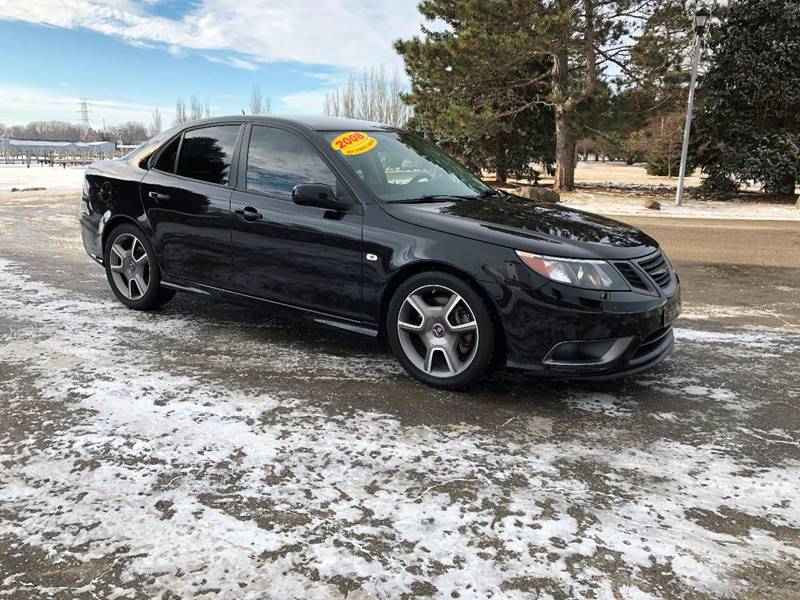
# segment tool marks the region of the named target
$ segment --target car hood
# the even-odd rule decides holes
[[[566,258],[625,259],[641,257],[658,249],[657,242],[636,228],[601,216],[552,204],[547,204],[512,195],[503,195],[481,199],[414,204],[388,203],[382,205],[383,209],[393,217],[408,223],[516,249]]]

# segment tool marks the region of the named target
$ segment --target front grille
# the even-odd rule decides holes
[[[654,256],[638,261],[639,266],[647,272],[647,273],[662,289],[668,287],[672,280],[672,274],[669,264],[664,256],[661,252],[657,252]]]
[[[644,290],[649,290],[650,287],[636,269],[628,262],[615,262],[614,265],[623,276],[631,287]]]

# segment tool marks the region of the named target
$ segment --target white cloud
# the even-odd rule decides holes
[[[258,65],[252,62],[235,57],[227,56],[218,57],[214,56],[205,56],[206,59],[212,62],[223,64],[236,68],[253,71],[258,70]]]
[[[279,97],[273,109],[278,114],[322,114],[326,94],[326,90],[315,90],[303,91],[289,94]]]
[[[342,69],[358,69],[383,63],[390,68],[401,64],[392,46],[395,39],[412,35],[420,30],[421,17],[416,8],[417,0],[389,0],[377,3],[371,0],[295,0],[290,3],[277,3],[260,0],[233,2],[229,0],[203,0],[187,14],[173,19],[152,14],[148,5],[127,0],[29,0],[24,3],[8,2],[0,3],[0,18],[71,28],[83,28],[121,38],[133,44],[162,44],[172,52],[180,50],[212,50],[238,54],[239,68],[247,68],[244,63],[286,61],[333,66]]]

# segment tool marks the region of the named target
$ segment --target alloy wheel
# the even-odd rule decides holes
[[[435,285],[426,285],[415,290],[406,297],[399,310],[397,324],[399,341],[406,356],[418,369],[431,376],[442,378],[454,377],[467,369],[476,357],[479,339],[479,330],[475,314],[463,297],[449,288]]]
[[[123,233],[114,240],[109,257],[110,262],[109,266],[114,283],[121,294],[129,300],[137,300],[146,294],[150,283],[150,264],[148,255],[143,243],[135,235],[128,233]]]

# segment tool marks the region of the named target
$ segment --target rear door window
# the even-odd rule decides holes
[[[232,157],[240,127],[239,125],[221,125],[189,130],[184,135],[178,161],[177,174],[186,177],[206,182],[223,185],[229,185]]]
[[[321,183],[328,184],[336,191],[337,178],[311,145],[301,137],[289,131],[265,126],[252,126],[247,162],[246,185],[248,190],[260,192],[289,199],[295,185],[302,183]]]

